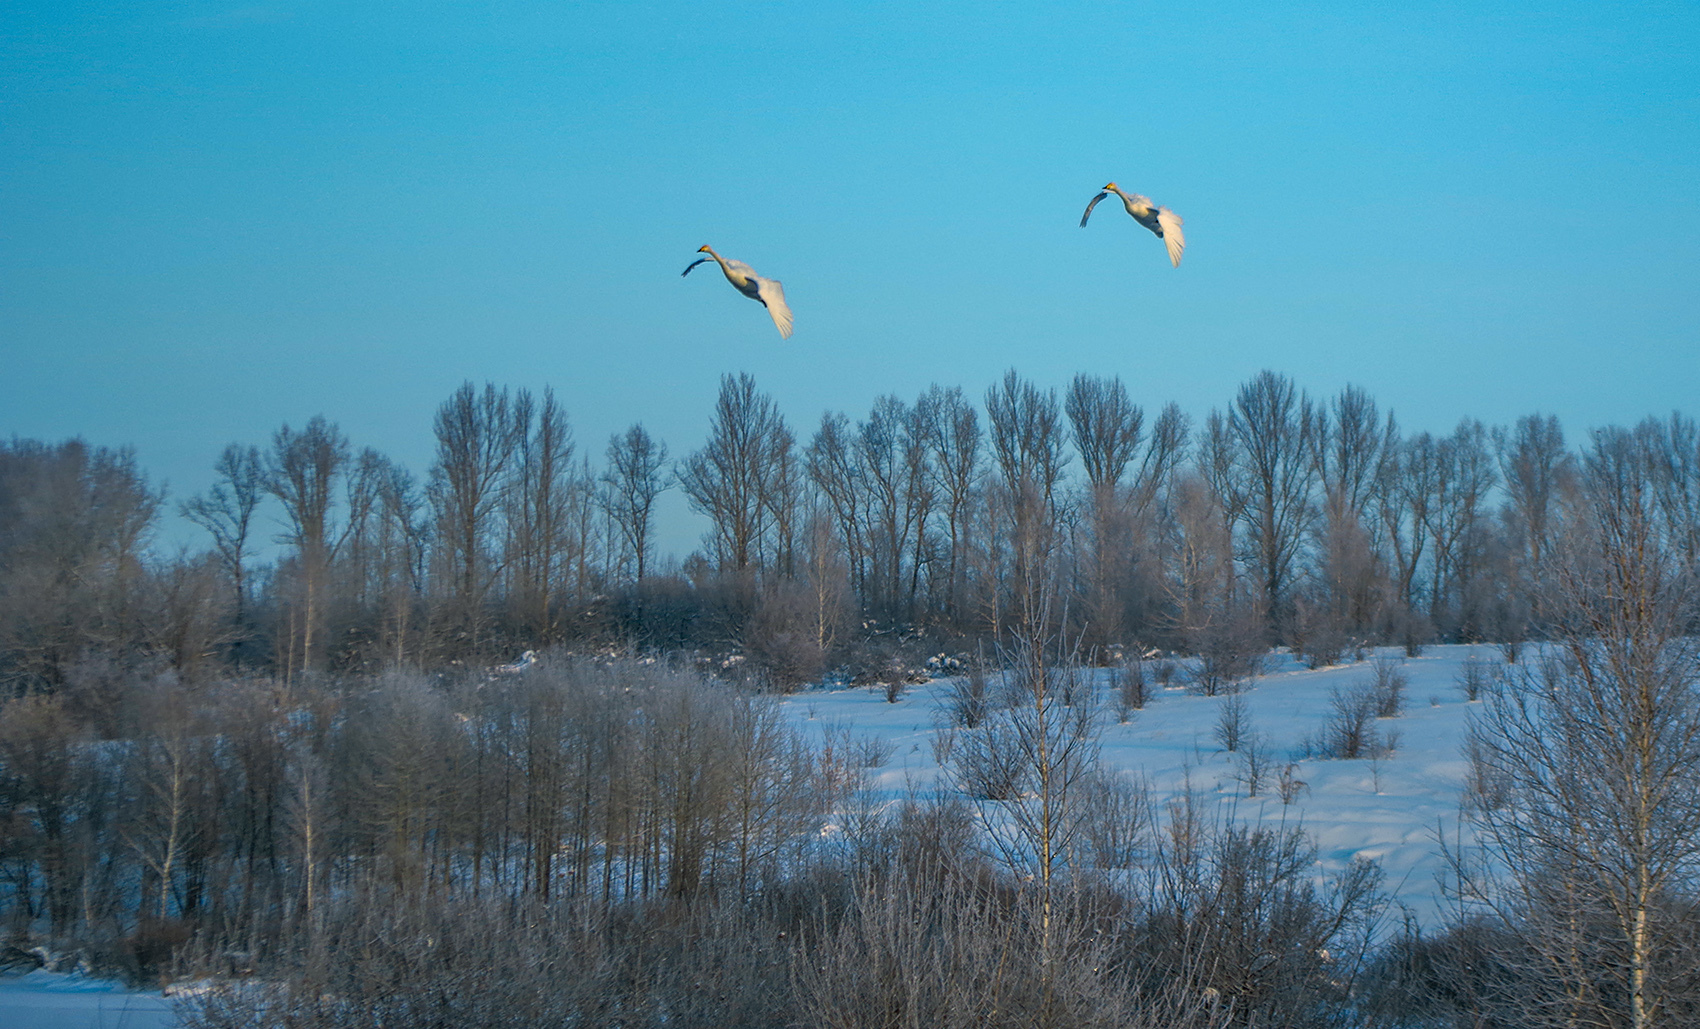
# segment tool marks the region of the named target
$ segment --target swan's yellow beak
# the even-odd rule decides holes
[[[707,252],[711,249],[708,245],[704,245],[699,248],[698,252]]]
[[[1115,189],[1117,185],[1113,182],[1110,182],[1103,187],[1103,191],[1111,191]]]

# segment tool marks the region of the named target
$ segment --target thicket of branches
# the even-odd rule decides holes
[[[959,388],[933,387],[912,402],[886,395],[860,420],[829,412],[810,435],[795,429],[748,375],[725,378],[705,445],[677,461],[639,424],[611,438],[596,461],[553,394],[463,385],[434,416],[435,460],[422,477],[353,442],[322,416],[279,429],[266,445],[231,444],[217,460],[215,486],[176,505],[207,533],[207,549],[160,555],[149,548],[167,502],[125,450],[18,440],[0,445],[0,689],[9,695],[88,690],[108,666],[168,665],[187,680],[231,667],[294,678],[303,673],[435,668],[559,644],[654,653],[685,649],[744,654],[771,684],[788,689],[832,666],[882,656],[866,637],[924,636],[935,649],[1004,644],[1039,588],[1055,590],[1050,626],[1104,655],[1139,645],[1197,653],[1229,666],[1269,644],[1287,644],[1324,664],[1361,642],[1518,641],[1553,634],[1548,561],[1576,532],[1579,457],[1552,416],[1531,415],[1499,429],[1466,418],[1449,435],[1407,434],[1360,389],[1314,400],[1281,375],[1263,372],[1196,424],[1172,404],[1149,420],[1119,379],[1078,375],[1060,397],[1010,372],[977,403]],[[1700,436],[1692,419],[1675,415],[1614,431],[1641,455],[1650,508],[1687,570],[1700,560]],[[711,523],[700,549],[679,564],[654,554],[656,496],[674,487]]]

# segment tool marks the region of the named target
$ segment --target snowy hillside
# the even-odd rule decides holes
[[[1151,701],[1122,724],[1100,671],[1101,767],[1147,780],[1158,814],[1188,789],[1233,820],[1301,826],[1319,846],[1319,874],[1333,874],[1358,856],[1380,862],[1389,893],[1431,927],[1440,921],[1444,903],[1437,833],[1452,839],[1459,830],[1459,800],[1467,768],[1460,749],[1471,707],[1457,681],[1469,657],[1496,671],[1504,666],[1498,649],[1487,646],[1432,646],[1412,660],[1393,647],[1373,652],[1406,678],[1401,716],[1374,720],[1374,730],[1394,743],[1384,757],[1340,760],[1304,755],[1334,713],[1333,696],[1370,684],[1376,676],[1370,660],[1309,671],[1286,653],[1272,653],[1244,697],[1244,736],[1261,736],[1271,769],[1257,796],[1247,796],[1244,749],[1230,754],[1217,739],[1217,727],[1229,696],[1202,696],[1180,684],[1181,673],[1167,689],[1151,682]],[[874,788],[894,797],[910,789],[952,788],[938,761],[936,739],[948,723],[945,711],[953,682],[938,679],[909,689],[896,703],[888,703],[882,690],[857,687],[814,688],[785,699],[784,709],[815,741],[884,739],[890,756],[869,774]],[[1282,801],[1276,777],[1291,762],[1294,787],[1289,804]]]

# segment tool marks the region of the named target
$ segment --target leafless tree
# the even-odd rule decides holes
[[[1700,431],[1693,418],[1674,412],[1667,418],[1648,418],[1635,428],[1636,435],[1650,456],[1655,509],[1681,563],[1692,574],[1700,574]]]
[[[1140,450],[1144,411],[1132,403],[1120,378],[1105,379],[1079,374],[1071,382],[1064,406],[1072,427],[1072,438],[1085,473],[1090,523],[1089,539],[1081,560],[1085,567],[1082,595],[1090,640],[1101,645],[1120,641],[1126,622],[1125,588],[1131,577],[1133,536],[1131,497],[1124,494],[1121,481]]]
[[[1117,488],[1141,447],[1144,410],[1131,402],[1119,376],[1106,379],[1081,373],[1072,380],[1066,396],[1065,409],[1072,428],[1072,439],[1081,459],[1089,489],[1096,490]]]
[[[257,447],[232,443],[225,448],[215,466],[217,478],[206,494],[192,497],[180,506],[181,514],[207,531],[213,540],[215,552],[231,578],[234,594],[234,619],[240,627],[245,621],[247,594],[245,575],[249,533],[254,513],[265,493],[265,467]]]
[[[315,668],[319,657],[316,634],[324,615],[325,594],[331,564],[345,535],[331,520],[337,487],[350,460],[350,445],[338,428],[320,416],[314,416],[299,433],[286,424],[274,434],[271,450],[267,456],[266,489],[282,503],[289,528],[281,539],[296,549],[299,586],[298,630],[287,633],[284,666],[285,675]],[[293,642],[299,637],[299,650]]]
[[[1284,376],[1266,370],[1242,386],[1225,422],[1231,464],[1217,484],[1239,515],[1250,556],[1257,568],[1267,609],[1279,628],[1288,625],[1291,583],[1297,558],[1310,527],[1315,476],[1312,441],[1318,429],[1318,413],[1311,401]]]
[[[1052,557],[1057,544],[1058,488],[1067,461],[1062,415],[1055,391],[1043,391],[1011,369],[986,397],[992,452],[1000,478],[1010,527],[1011,556],[1008,585],[1017,630],[1033,637],[1049,635],[1039,619],[1051,584],[1046,579],[1057,570]]]
[[[1391,414],[1382,419],[1373,400],[1360,387],[1348,386],[1331,402],[1327,411],[1317,411],[1311,444],[1323,496],[1316,548],[1323,607],[1330,632],[1367,637],[1376,631],[1377,608],[1385,573],[1378,565],[1377,523],[1369,509],[1384,478],[1398,432]]]
[[[864,492],[861,488],[853,432],[848,417],[841,413],[826,412],[805,453],[806,466],[811,480],[824,499],[844,547],[853,586],[858,594],[865,594],[868,570],[866,556]]]
[[[604,474],[605,500],[610,518],[624,542],[624,552],[630,559],[630,573],[634,582],[641,582],[647,573],[653,538],[653,510],[656,499],[671,483],[663,473],[668,454],[665,444],[653,438],[640,423],[635,423],[624,432],[611,437],[607,452],[607,470]]]
[[[721,569],[742,573],[758,571],[765,559],[783,550],[774,515],[788,501],[779,492],[794,489],[792,459],[793,437],[771,396],[757,392],[755,380],[745,372],[736,377],[724,375],[707,444],[687,458],[675,473],[693,508],[713,520],[711,543]]]
[[[1235,564],[1233,560],[1231,526],[1218,495],[1204,476],[1187,472],[1177,478],[1172,503],[1176,537],[1174,566],[1166,585],[1174,624],[1170,627],[1181,645],[1195,646],[1200,636],[1215,627],[1233,621],[1238,607]]]
[[[934,384],[917,404],[931,424],[927,436],[934,450],[929,464],[939,496],[944,525],[945,566],[940,577],[944,581],[943,608],[950,620],[961,622],[967,590],[966,578],[972,546],[973,499],[979,487],[983,434],[975,407],[967,401],[959,386],[946,390]]]
[[[568,559],[568,530],[576,487],[573,464],[574,443],[566,412],[556,400],[552,390],[545,389],[540,402],[524,389],[516,393],[511,410],[514,452],[512,471],[505,497],[505,571],[513,628],[525,638],[551,642],[555,636],[554,609],[564,576],[562,567]]]
[[[1424,455],[1431,466],[1423,481],[1433,489],[1426,503],[1424,530],[1428,534],[1430,555],[1430,619],[1438,625],[1454,625],[1465,638],[1477,638],[1478,613],[1467,606],[1472,584],[1480,572],[1483,518],[1489,493],[1498,479],[1489,448],[1487,430],[1478,420],[1463,419],[1450,437],[1437,441]]]
[[[146,699],[151,724],[145,727],[131,752],[126,778],[137,786],[137,794],[128,814],[124,837],[152,874],[155,896],[153,916],[162,920],[172,913],[191,910],[185,894],[184,867],[188,854],[211,830],[202,816],[210,783],[206,736],[183,688],[175,683],[157,684]]]
[[[877,398],[868,420],[858,425],[853,445],[866,522],[864,536],[869,572],[864,588],[871,608],[887,617],[906,617],[911,614],[919,585],[926,524],[935,497],[929,471],[929,426],[924,412],[912,408],[893,395]]]
[[[1527,1015],[1539,1024],[1643,1027],[1687,1022],[1700,1002],[1700,975],[1691,959],[1678,958],[1690,941],[1691,906],[1700,890],[1700,665],[1689,629],[1695,586],[1659,525],[1652,454],[1625,429],[1597,431],[1582,463],[1579,508],[1552,569],[1561,652],[1492,691],[1470,734],[1476,781],[1497,783],[1503,801],[1479,805],[1477,839],[1492,860],[1475,863],[1453,854],[1464,899],[1493,913],[1515,936],[1519,947],[1498,957],[1536,983]]]
[[[0,835],[0,851],[14,887],[11,901],[15,915],[30,919],[43,916],[56,933],[70,932],[89,883],[85,879],[100,857],[89,852],[98,837],[92,832],[111,799],[99,797],[95,762],[88,746],[89,731],[70,712],[63,697],[39,694],[0,702],[0,811],[6,815]]]
[[[485,605],[500,570],[495,545],[500,538],[499,519],[518,438],[509,392],[487,383],[481,393],[468,381],[438,408],[434,421],[436,453],[427,492],[434,511],[438,557],[446,577],[451,620],[463,635],[464,646],[477,649],[486,614]]]
[[[121,653],[135,645],[143,634],[146,609],[140,604],[145,572],[144,557],[162,496],[141,474],[130,451],[93,447],[77,439],[53,446],[17,439],[0,442],[0,685],[13,694],[63,686],[67,668],[86,652]]]
[[[1563,432],[1556,417],[1536,415],[1520,417],[1512,433],[1496,428],[1492,434],[1500,476],[1507,499],[1508,517],[1516,544],[1518,583],[1510,587],[1539,597],[1545,589],[1535,576],[1545,565],[1558,527],[1555,523],[1574,473],[1574,460],[1565,447]]]

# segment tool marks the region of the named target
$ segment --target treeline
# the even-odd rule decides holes
[[[933,387],[912,402],[885,395],[862,420],[829,411],[811,433],[794,428],[748,375],[724,378],[706,445],[676,461],[639,423],[610,439],[596,462],[553,394],[463,385],[433,418],[436,458],[423,477],[352,441],[322,416],[221,454],[213,487],[176,505],[207,533],[208,549],[161,556],[148,547],[168,502],[124,450],[18,440],[0,446],[0,687],[13,696],[98,680],[103,667],[154,660],[190,677],[228,666],[280,674],[434,667],[558,644],[655,652],[696,649],[748,655],[757,673],[787,689],[866,649],[868,636],[925,635],[930,647],[1004,638],[1043,593],[1050,625],[1107,653],[1137,645],[1227,655],[1279,642],[1327,663],[1357,642],[1517,641],[1549,632],[1552,614],[1540,608],[1544,560],[1572,531],[1578,452],[1623,442],[1637,451],[1658,516],[1687,568],[1700,561],[1700,432],[1682,414],[1594,431],[1574,449],[1553,416],[1531,415],[1494,429],[1466,417],[1449,435],[1407,434],[1359,388],[1318,400],[1269,371],[1243,385],[1230,404],[1196,422],[1171,404],[1149,418],[1119,379],[1078,375],[1060,396],[1010,372],[977,403],[959,388]],[[712,524],[700,550],[678,564],[655,557],[655,498],[676,487]],[[269,541],[283,545],[275,560],[256,560]]]

